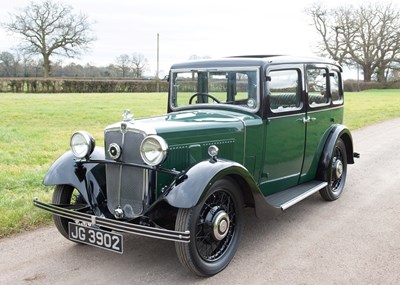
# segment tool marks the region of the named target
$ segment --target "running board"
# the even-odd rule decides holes
[[[268,203],[276,207],[281,209],[283,211],[294,205],[313,194],[322,189],[328,185],[328,183],[322,181],[315,180],[308,182],[288,189],[265,197]]]

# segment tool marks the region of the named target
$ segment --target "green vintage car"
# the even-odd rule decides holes
[[[95,139],[88,133],[80,130],[71,136],[71,149],[54,162],[44,179],[44,185],[55,185],[52,204],[44,203],[35,199],[34,206],[53,213],[53,220],[59,232],[67,239],[123,253],[123,232],[175,242],[177,255],[183,266],[199,276],[211,276],[223,270],[233,258],[238,247],[244,224],[244,207],[253,207],[258,217],[272,217],[318,191],[325,200],[332,201],[340,197],[344,189],[348,164],[353,164],[358,154],[354,152],[351,133],[343,124],[344,100],[342,82],[342,68],[334,62],[326,59],[283,56],[243,56],[212,60],[192,61],[172,65],[169,75],[168,113],[162,116],[137,119],[126,109],[123,114],[123,120],[104,128],[104,148],[95,146]]]

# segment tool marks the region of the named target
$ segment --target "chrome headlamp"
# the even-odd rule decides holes
[[[145,163],[151,166],[155,166],[160,164],[166,159],[167,155],[168,146],[164,139],[162,137],[155,135],[152,135],[148,136],[143,140],[141,144],[140,149],[141,156]]]
[[[70,143],[71,151],[73,152],[74,156],[80,159],[89,157],[90,155],[93,151],[95,147],[95,141],[93,137],[88,133],[83,131],[78,131],[80,132],[75,132],[71,137]]]

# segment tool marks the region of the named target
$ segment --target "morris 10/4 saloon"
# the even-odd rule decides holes
[[[44,184],[55,186],[51,205],[34,199],[34,206],[52,213],[55,226],[66,239],[123,253],[123,232],[175,242],[176,253],[183,266],[199,276],[211,276],[223,270],[233,258],[238,247],[244,226],[244,207],[253,207],[258,217],[271,217],[317,192],[327,201],[338,200],[344,189],[348,164],[353,164],[358,154],[354,152],[351,132],[343,125],[344,99],[342,83],[342,68],[335,62],[321,58],[308,58],[284,56],[243,56],[211,60],[191,61],[173,65],[168,76],[169,86],[167,114],[155,117],[135,119],[128,109],[124,111],[122,121],[110,125],[104,129],[104,147],[96,147],[94,138],[87,132],[79,131],[73,134],[70,140],[71,149],[54,162],[44,179]]]

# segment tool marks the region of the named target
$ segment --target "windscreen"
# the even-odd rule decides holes
[[[172,77],[170,81],[170,90],[171,94],[170,98],[170,102],[172,109],[178,109],[197,104],[220,104],[229,105],[249,109],[254,112],[259,108],[259,77],[257,68],[225,69],[191,70],[181,70],[172,72]]]

